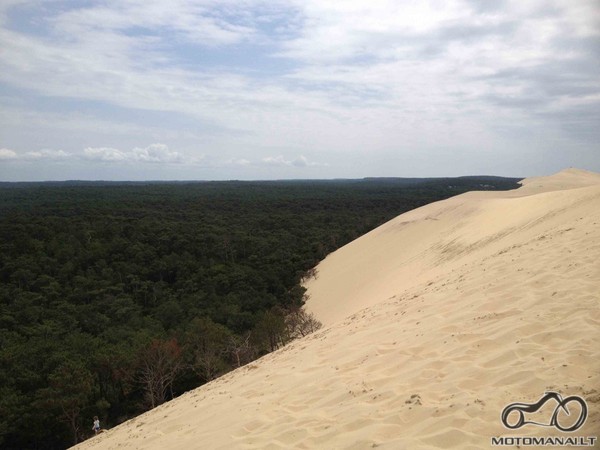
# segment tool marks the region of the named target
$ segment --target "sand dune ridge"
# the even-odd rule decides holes
[[[546,389],[586,398],[589,408],[589,419],[576,436],[600,435],[600,175],[571,169],[552,176],[525,180],[521,189],[508,192],[471,192],[403,214],[328,256],[317,268],[318,276],[306,284],[311,297],[308,306],[326,325],[322,330],[79,445],[83,448],[202,448],[241,449],[289,448],[322,449],[379,447],[393,449],[449,448],[464,449],[488,448],[491,436],[515,435],[501,425],[500,414],[505,405],[514,401],[535,402]],[[518,430],[521,435],[557,436],[558,430],[528,426]]]

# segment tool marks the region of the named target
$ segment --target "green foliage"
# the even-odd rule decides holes
[[[58,417],[68,425],[72,434],[72,444],[77,444],[80,438],[80,432],[82,424],[80,414],[82,410],[88,403],[94,388],[94,381],[92,373],[78,361],[66,361],[56,368],[48,377],[49,386],[38,391],[38,398],[35,404],[47,413]]]
[[[507,189],[516,187],[515,180],[483,177],[452,179],[412,180],[395,179],[332,181],[168,183],[95,183],[0,184],[0,445],[4,448],[62,448],[90,434],[92,416],[97,415],[108,428],[157,404],[279,346],[316,325],[303,315],[290,316],[303,302],[304,290],[299,283],[326,254],[404,211],[472,189]]]

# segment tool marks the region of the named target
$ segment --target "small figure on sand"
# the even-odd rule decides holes
[[[93,428],[92,429],[96,435],[101,432],[100,423],[98,416],[94,416]]]

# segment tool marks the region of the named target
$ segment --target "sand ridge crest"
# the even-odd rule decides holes
[[[242,368],[83,443],[79,448],[218,449],[344,449],[357,448],[418,449],[441,448],[472,449],[489,448],[491,436],[516,435],[502,426],[499,415],[508,402],[534,402],[547,390],[582,396],[588,401],[589,417],[583,428],[572,435],[600,435],[600,256],[600,184],[589,181],[584,173],[583,185],[554,190],[557,176],[564,177],[563,171],[546,182],[538,178],[535,194],[525,187],[509,193],[471,193],[433,204],[402,215],[329,256],[319,265],[317,278],[308,282],[311,309],[327,323],[323,329]],[[522,427],[518,434],[526,436],[552,436],[560,433],[552,428]],[[578,177],[572,170],[565,177]]]
[[[555,190],[576,189],[600,184],[600,174],[594,172],[573,168],[567,168],[551,176],[543,177],[535,177],[527,178],[521,181],[523,187],[522,192],[547,192]]]
[[[329,255],[316,267],[317,277],[305,283],[310,297],[307,306],[323,323],[332,323],[350,314],[357,309],[364,308],[393,295],[398,291],[424,282],[433,275],[454,269],[457,264],[480,256],[488,251],[496,252],[531,238],[545,229],[557,226],[562,213],[577,207],[577,202],[583,203],[594,202],[600,185],[600,174],[569,169],[549,177],[531,178],[523,180],[526,186],[513,191],[471,192],[425,206],[401,215]],[[557,185],[566,185],[566,178],[569,188],[555,190]],[[582,193],[570,193],[574,189],[583,189]],[[516,242],[511,242],[511,236],[515,237]],[[320,274],[326,274],[324,282]]]

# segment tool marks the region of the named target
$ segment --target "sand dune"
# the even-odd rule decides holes
[[[571,436],[600,436],[600,175],[571,169],[549,177],[526,179],[519,190],[507,192],[474,192],[426,206],[400,216],[328,256],[318,267],[318,277],[306,283],[311,297],[307,306],[326,324],[322,330],[81,444],[80,448],[138,448],[175,449],[206,448],[239,449],[294,448],[319,449],[379,447],[393,449],[447,448],[466,449],[489,448],[491,436],[561,436],[561,431],[529,425],[514,431],[503,428],[499,414],[508,402],[535,402],[547,389],[586,398],[590,413],[586,424]],[[540,421],[551,416],[553,407],[539,411]]]

